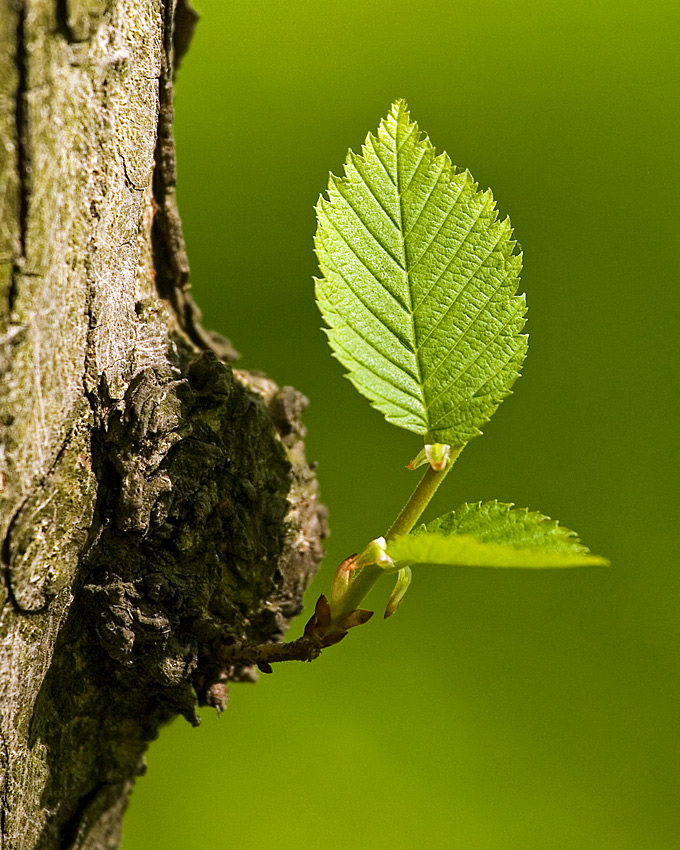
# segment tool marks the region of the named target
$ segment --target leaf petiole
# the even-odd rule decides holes
[[[451,447],[447,463],[444,469],[438,470],[429,465],[420,481],[402,510],[387,533],[385,538],[388,542],[396,537],[409,533],[413,528],[432,498],[453,464],[465,446]]]

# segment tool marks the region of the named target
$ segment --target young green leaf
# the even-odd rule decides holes
[[[391,422],[424,436],[426,442],[462,446],[479,433],[518,377],[528,343],[521,331],[525,320],[525,297],[516,295],[521,265],[508,219],[499,220],[491,191],[481,192],[468,171],[457,172],[446,154],[437,155],[429,140],[410,119],[405,102],[397,101],[375,135],[369,134],[359,156],[349,151],[342,178],[330,176],[327,199],[322,197],[317,205],[318,227],[314,242],[323,278],[316,281],[316,295],[333,352],[349,372],[347,377]]]
[[[411,534],[402,536],[388,543],[387,553],[395,562],[442,564],[464,566],[539,568],[557,568],[609,564],[605,558],[591,554],[574,533],[540,513],[516,508],[509,504],[494,501],[485,503],[464,504],[461,508],[416,529]]]
[[[590,551],[580,542],[576,533],[537,511],[530,511],[526,508],[515,508],[513,504],[494,500],[486,502],[466,503],[457,509],[415,529],[414,533],[435,533],[443,535],[460,534],[470,534],[482,541],[509,544],[517,547],[530,548],[540,547],[545,550],[586,554]]]

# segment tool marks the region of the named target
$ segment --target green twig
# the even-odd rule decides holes
[[[451,448],[450,459],[445,469],[438,471],[428,466],[425,473],[406,504],[387,533],[385,538],[388,542],[396,537],[409,533],[413,528],[462,450],[463,446]]]
[[[429,465],[408,501],[387,533],[386,541],[410,532],[429,503],[463,448],[461,445],[450,450],[449,459],[444,469],[438,471]],[[333,619],[334,623],[344,615],[357,608],[381,576],[385,574],[385,570],[379,564],[368,564],[357,571],[343,595],[339,605],[333,605]],[[360,554],[356,560],[362,559]]]
[[[333,614],[334,620],[338,620],[344,615],[358,608],[361,602],[367,595],[377,581],[384,573],[383,569],[376,565],[369,565],[357,571],[356,576],[352,581],[339,606],[333,610]]]

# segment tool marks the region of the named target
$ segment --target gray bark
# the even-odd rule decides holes
[[[134,777],[144,769],[144,750],[162,724],[178,713],[196,723],[196,704],[224,707],[227,681],[252,672],[224,662],[229,646],[280,640],[318,563],[324,524],[313,475],[304,458],[301,396],[262,377],[231,371],[229,342],[205,332],[187,290],[188,269],[175,201],[172,95],[174,57],[187,46],[195,18],[186,4],[172,0],[0,0],[0,541],[4,579],[0,588],[0,849],[117,848],[121,818]]]

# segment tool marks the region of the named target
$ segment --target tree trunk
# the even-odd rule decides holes
[[[187,5],[173,0],[0,0],[0,537],[4,581],[0,590],[0,848],[10,850],[118,847],[123,810],[134,778],[144,769],[144,750],[161,725],[179,712],[195,723],[197,703],[223,708],[227,679],[248,676],[249,670],[219,663],[231,644],[280,640],[319,561],[323,522],[314,478],[304,459],[300,414],[305,400],[291,388],[280,390],[266,378],[231,371],[229,342],[205,332],[187,291],[188,269],[175,202],[174,150],[171,132],[174,64],[188,43],[196,17]]]

